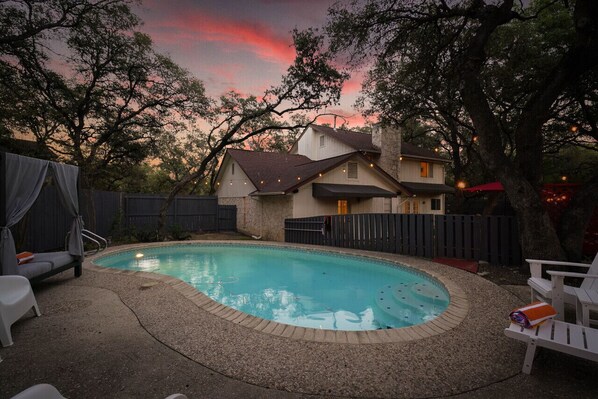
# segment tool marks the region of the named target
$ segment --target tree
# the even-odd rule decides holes
[[[336,70],[330,63],[330,53],[321,50],[324,39],[312,30],[301,32],[295,30],[293,34],[296,53],[296,58],[283,77],[280,85],[271,87],[259,98],[252,96],[244,97],[235,92],[230,92],[220,97],[219,102],[214,103],[205,120],[210,124],[205,135],[204,154],[200,163],[173,187],[161,209],[158,230],[164,234],[166,212],[175,196],[191,183],[207,178],[210,168],[215,168],[219,156],[227,146],[243,143],[252,138],[266,133],[285,132],[296,130],[309,124],[309,120],[292,118],[307,114],[337,103],[340,97],[343,82],[347,79],[347,75]]]
[[[552,1],[538,1],[527,7],[519,7],[511,0],[488,2],[481,0],[454,2],[425,0],[404,2],[382,1],[353,2],[349,8],[338,7],[329,10],[330,21],[326,28],[332,50],[337,54],[347,53],[353,66],[373,59],[374,71],[390,61],[411,67],[402,73],[401,80],[391,82],[401,85],[419,83],[418,87],[429,85],[428,95],[450,87],[458,97],[445,121],[459,111],[459,99],[471,122],[471,127],[478,138],[476,148],[485,167],[500,180],[517,214],[523,252],[525,257],[564,258],[565,251],[541,200],[542,166],[546,127],[556,120],[554,111],[567,104],[580,110],[576,115],[583,116],[584,110],[596,110],[591,96],[582,96],[576,102],[568,101],[566,94],[593,81],[598,63],[598,3],[590,0],[578,0],[574,2]],[[562,38],[562,45],[551,49],[550,57],[526,70],[520,67],[526,61],[511,50],[518,46],[498,47],[497,41],[506,30],[517,26],[528,27],[554,11],[567,17],[570,22],[570,33]],[[512,84],[501,86],[505,79],[498,79],[497,72],[505,72],[511,63],[518,63],[519,74],[509,76]],[[585,131],[594,132],[592,118],[586,116],[576,121]],[[583,230],[583,223],[576,228]]]
[[[65,28],[55,35],[27,34],[39,31],[41,26],[53,26],[63,17],[39,16],[41,5],[34,2],[25,2],[38,17],[31,17],[33,27],[24,29],[24,33],[12,33],[15,29],[6,29],[8,37],[19,37],[25,44],[12,47],[11,57],[2,57],[0,84],[4,109],[11,112],[0,112],[0,117],[12,130],[32,134],[64,159],[80,166],[84,185],[101,187],[113,179],[115,173],[126,174],[127,165],[139,163],[151,154],[157,139],[167,131],[176,131],[192,115],[202,115],[209,106],[202,83],[166,57],[155,52],[148,36],[135,31],[141,21],[131,12],[126,1],[64,1],[49,2],[47,6],[50,11],[54,5],[68,16],[80,8],[87,12],[78,12],[74,21],[59,25]],[[65,47],[58,51],[52,48],[57,42]]]

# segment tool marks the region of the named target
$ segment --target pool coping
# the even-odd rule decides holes
[[[106,273],[138,276],[167,284],[202,310],[225,320],[263,333],[290,339],[327,343],[356,344],[375,344],[413,341],[430,337],[447,332],[458,326],[467,316],[470,306],[467,296],[462,288],[447,276],[428,270],[424,270],[415,265],[387,258],[382,253],[351,249],[311,245],[272,242],[236,240],[214,240],[206,241],[196,240],[194,241],[178,241],[154,243],[132,244],[115,247],[94,255],[86,259],[83,265],[85,269]],[[100,266],[93,263],[95,259],[137,249],[172,246],[197,245],[234,245],[278,247],[346,255],[375,260],[399,265],[438,280],[448,292],[450,297],[449,305],[441,315],[424,323],[407,327],[388,329],[360,331],[342,331],[294,326],[256,317],[237,310],[215,301],[185,282],[177,278],[152,272],[142,271],[123,270]]]

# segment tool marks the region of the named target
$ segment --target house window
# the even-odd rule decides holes
[[[337,203],[337,214],[341,215],[350,213],[349,212],[349,208],[348,201],[346,200],[338,200]]]
[[[409,201],[405,201],[403,205],[403,213],[408,214],[410,213],[410,203]]]
[[[234,175],[235,173],[235,165],[236,164],[232,163],[232,169],[231,174]]]
[[[358,164],[355,162],[348,162],[347,169],[348,169],[348,173],[347,177],[350,179],[357,179],[358,177]]]
[[[441,210],[441,200],[437,198],[433,198],[432,200],[431,198],[431,210]]]
[[[320,147],[324,147],[325,145],[325,137],[324,135],[320,135],[319,137]]]
[[[429,162],[420,162],[420,176],[423,177],[432,178],[433,176],[433,164]]]

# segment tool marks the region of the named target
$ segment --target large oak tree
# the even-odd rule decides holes
[[[471,0],[465,1],[425,0],[399,1],[353,1],[348,7],[340,3],[329,10],[329,22],[326,28],[332,50],[339,56],[348,56],[353,66],[367,66],[371,68],[370,78],[374,84],[389,84],[399,89],[390,101],[413,101],[400,96],[414,94],[423,113],[430,111],[430,102],[447,99],[446,91],[454,93],[454,102],[433,104],[432,111],[447,110],[446,114],[434,114],[444,123],[464,120],[459,114],[463,108],[467,115],[466,123],[457,126],[457,130],[470,126],[479,139],[476,148],[485,167],[502,183],[518,217],[523,252],[526,257],[565,258],[565,247],[543,205],[540,194],[542,182],[542,164],[548,127],[560,125],[555,141],[569,134],[568,126],[562,129],[566,120],[574,121],[590,147],[596,138],[595,121],[596,111],[594,79],[598,62],[598,2],[590,0],[565,1],[559,0],[538,1],[529,6],[512,0],[496,1]],[[516,42],[502,39],[507,48],[496,45],[510,29],[525,29],[542,17],[556,11],[570,20],[570,34],[564,36],[557,46],[548,49],[540,63],[521,57],[512,49],[520,49]],[[572,212],[569,229],[583,230],[588,218],[583,218],[596,202],[596,185],[598,178],[594,177],[581,192],[578,213]],[[516,73],[509,76],[500,76],[517,62]],[[529,40],[542,48],[542,34]],[[576,111],[568,114],[566,104]],[[377,97],[378,102],[384,104],[384,98]],[[403,69],[397,74],[396,65]],[[418,89],[424,93],[423,97],[418,95]]]

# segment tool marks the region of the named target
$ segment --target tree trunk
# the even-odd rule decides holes
[[[527,181],[525,177],[536,173],[523,172],[503,153],[502,134],[499,125],[492,112],[478,80],[473,76],[464,78],[464,84],[461,91],[465,106],[479,135],[479,152],[486,166],[501,182],[510,201],[516,213],[523,258],[550,259],[556,260],[565,258],[565,253],[562,248],[554,226],[542,203],[540,196],[534,187],[532,182]],[[542,168],[538,164],[527,167]],[[542,151],[540,146],[536,151]]]
[[[591,220],[595,207],[598,202],[598,176],[593,176],[595,177],[577,192],[562,215],[558,233],[568,258],[573,261],[580,261],[584,253],[582,253],[585,233]]]

